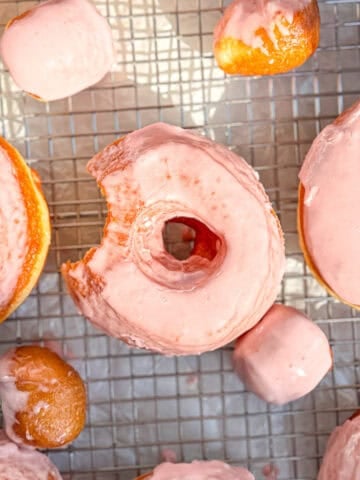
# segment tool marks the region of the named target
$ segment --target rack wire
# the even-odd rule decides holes
[[[302,161],[314,137],[360,94],[360,2],[348,0],[320,1],[322,24],[320,47],[312,59],[294,72],[270,78],[227,77],[216,67],[212,53],[212,32],[223,6],[221,0],[99,0],[95,3],[112,25],[117,48],[117,63],[113,72],[97,86],[66,100],[43,104],[19,92],[4,69],[0,69],[0,127],[3,135],[18,148],[41,175],[52,218],[53,241],[46,267],[38,285],[29,298],[0,328],[0,353],[16,343],[47,342],[62,348],[87,382],[89,401],[87,427],[72,446],[48,453],[67,478],[73,480],[131,480],[160,462],[162,448],[172,448],[180,460],[217,458],[249,467],[260,480],[263,466],[274,462],[279,470],[279,480],[314,480],[329,432],[359,407],[359,383],[360,321],[356,312],[330,298],[311,276],[299,250],[296,227],[297,175]],[[88,248],[99,242],[106,211],[94,180],[85,171],[87,160],[108,143],[134,129],[159,120],[198,130],[242,155],[257,169],[280,217],[286,236],[287,268],[279,300],[308,312],[329,337],[334,349],[335,368],[312,394],[283,408],[267,405],[245,390],[231,370],[231,346],[199,357],[167,358],[141,351],[130,350],[124,344],[101,334],[79,316],[67,294],[59,272],[62,261],[79,259]],[[0,22],[3,28],[9,19],[32,6],[34,1],[0,0]]]

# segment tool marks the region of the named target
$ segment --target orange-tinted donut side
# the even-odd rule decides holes
[[[317,0],[313,1],[301,11],[295,13],[294,18],[290,25],[284,17],[281,22],[288,31],[288,35],[283,35],[276,26],[274,32],[277,42],[276,46],[263,27],[256,32],[263,41],[263,49],[248,46],[241,40],[231,37],[220,38],[215,42],[214,49],[215,57],[220,68],[229,74],[256,75],[272,75],[286,72],[303,64],[315,51],[319,43],[320,31],[320,15]]]
[[[26,298],[34,286],[43,268],[47,255],[50,242],[51,232],[49,213],[46,201],[42,193],[40,179],[36,172],[29,168],[17,150],[13,147],[4,139],[0,136],[0,148],[6,152],[10,159],[17,178],[27,212],[28,230],[28,248],[22,274],[18,280],[17,285],[10,302],[6,305],[0,307],[0,322],[6,319]]]
[[[29,9],[21,14],[15,17],[14,17],[8,21],[5,27],[5,29],[7,29],[17,21],[19,21],[27,16],[31,13]]]
[[[18,391],[28,394],[28,398],[25,408],[15,414],[16,422],[12,425],[6,425],[7,434],[11,437],[13,432],[24,444],[39,448],[56,448],[69,443],[77,437],[84,427],[86,414],[86,393],[84,385],[78,373],[55,353],[46,348],[35,346],[23,346],[12,351],[9,367],[11,376],[15,379],[15,386]],[[2,398],[3,402],[12,400]]]
[[[144,474],[137,477],[136,478],[135,480],[146,480],[150,478],[152,476],[153,472],[149,472],[149,473]]]

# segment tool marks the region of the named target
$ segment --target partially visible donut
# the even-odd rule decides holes
[[[284,243],[280,225],[262,186],[252,168],[242,159],[223,146],[179,128],[162,124],[155,124],[132,133],[110,145],[92,159],[87,168],[96,178],[108,204],[108,215],[101,246],[89,251],[81,262],[64,264],[62,271],[69,290],[80,311],[97,326],[108,333],[138,347],[146,348],[168,354],[195,354],[218,348],[234,339],[255,325],[275,300],[284,269]],[[194,229],[196,236],[191,256],[185,260],[177,260],[166,251],[162,237],[164,226],[169,222],[180,222]]]
[[[299,175],[300,180],[298,210],[298,227],[300,242],[307,264],[318,281],[337,299],[355,308],[360,309],[359,269],[360,265],[360,225],[358,219],[358,207],[360,203],[360,190],[359,186],[360,172],[359,152],[360,148],[360,100],[321,132],[315,140],[305,159]]]
[[[0,137],[0,167],[1,177],[0,202],[0,322],[6,319],[26,298],[35,285],[42,270],[46,259],[50,242],[50,222],[48,208],[41,190],[40,180],[37,174],[27,166],[17,150]]]
[[[63,480],[58,470],[52,462],[43,454],[35,450],[19,446],[7,439],[7,438],[3,431],[0,431],[0,476],[1,480]]]
[[[42,449],[57,448],[72,442],[80,433],[84,427],[86,415],[86,393],[83,381],[75,370],[55,353],[48,349],[34,345],[13,348],[0,358],[0,394],[5,427],[8,437],[16,443]]]
[[[332,433],[328,441],[317,480],[358,480],[360,477],[360,419],[359,412],[356,412],[351,418],[345,421],[345,423],[335,429]]]
[[[50,101],[68,97],[100,81],[109,70],[114,60],[114,54],[111,30],[105,18],[101,16],[93,4],[87,0],[48,0],[37,5],[21,15],[9,21],[0,42],[0,49],[2,60],[7,67],[16,84],[23,90],[39,100]]]
[[[241,467],[233,466],[218,460],[212,460],[210,461],[194,461],[190,463],[171,463],[167,462],[159,465],[151,472],[142,476],[137,478],[136,480],[218,480],[255,480],[254,476],[246,469]]]
[[[303,64],[315,51],[319,42],[320,18],[317,0],[234,0],[227,8],[223,16],[215,28],[214,37],[214,53],[219,67],[229,74],[258,75],[272,75],[288,71]]]

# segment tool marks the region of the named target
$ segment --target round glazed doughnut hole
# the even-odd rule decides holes
[[[256,174],[246,162],[226,148],[207,139],[173,126],[158,123],[134,132],[107,147],[89,162],[88,169],[95,177],[107,200],[108,214],[101,245],[87,253],[82,261],[64,265],[62,271],[70,293],[81,312],[97,326],[106,332],[132,345],[169,354],[195,354],[219,348],[254,326],[275,300],[284,269],[284,247],[281,229],[267,196]],[[164,232],[176,224],[192,245],[180,259],[170,253],[164,242]]]
[[[0,392],[5,428],[8,437],[15,442],[37,448],[55,448],[68,444],[78,436],[84,427],[86,412],[86,393],[84,385],[78,373],[55,353],[46,348],[35,346],[23,346],[11,350],[0,358]]]
[[[3,431],[0,431],[0,476],[1,480],[63,480],[55,465],[51,462],[47,456],[35,450],[28,448],[24,448],[10,441],[6,436]]]
[[[358,161],[360,146],[360,100],[355,105],[346,111],[320,133],[313,143],[305,159],[299,175],[298,228],[300,243],[306,262],[316,279],[333,296],[344,303],[356,309],[360,309],[360,292],[358,288],[358,261],[360,257],[360,231],[355,220],[358,214],[357,210],[360,199],[358,180],[360,176],[360,165]]]
[[[1,57],[17,85],[35,99],[43,101],[51,101],[68,97],[77,93],[100,81],[110,69],[114,59],[111,30],[106,20],[101,16],[92,3],[87,0],[48,0],[37,5],[21,15],[9,21],[0,42]]]
[[[50,242],[51,231],[48,207],[42,192],[39,177],[36,172],[29,168],[17,150],[4,139],[0,137],[0,165],[2,182],[0,192],[0,322],[4,321],[28,296],[35,285],[42,270],[46,259]]]
[[[320,328],[302,313],[293,308],[278,304],[275,304],[254,328],[238,339],[233,354],[234,369],[249,391],[253,392],[266,402],[282,405],[302,397],[314,389],[332,367],[333,362],[331,348],[325,335]]]
[[[339,426],[331,433],[321,465],[317,480],[357,480],[360,467],[360,412],[356,411],[343,425]]]
[[[303,64],[315,51],[319,42],[320,18],[317,0],[234,0],[226,9],[214,32],[214,49],[215,57],[220,68],[230,74],[257,75],[272,75],[286,72]]]

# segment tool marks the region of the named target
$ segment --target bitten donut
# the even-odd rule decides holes
[[[332,367],[332,353],[327,338],[320,328],[303,314],[295,309],[277,303],[267,312],[262,320],[250,331],[238,339],[233,354],[233,361],[236,372],[249,390],[268,402],[280,405],[293,401],[312,391]]]
[[[360,191],[359,187],[360,169],[359,155],[360,147],[360,100],[353,107],[346,111],[331,124],[326,127],[315,140],[306,157],[299,175],[300,180],[298,216],[298,228],[301,246],[307,263],[316,278],[327,290],[332,295],[341,301],[356,308],[360,309],[360,291],[358,287],[360,252],[360,230],[357,220],[360,201]]]
[[[78,373],[55,353],[46,348],[35,346],[23,346],[11,350],[0,358],[0,392],[5,428],[8,437],[15,442],[37,448],[56,448],[72,442],[81,432],[85,424],[86,408],[86,394],[84,385]]]
[[[92,159],[88,165],[89,170],[95,177],[108,202],[108,215],[101,246],[90,251],[79,263],[63,265],[62,271],[69,290],[80,311],[99,328],[131,345],[170,354],[196,354],[215,349],[229,342],[255,325],[275,300],[284,269],[284,246],[281,228],[267,196],[253,169],[242,159],[223,146],[179,128],[158,123],[134,132],[110,145]],[[168,253],[163,243],[163,230],[169,222],[181,223],[195,230],[194,246],[189,258],[180,261]]]
[[[271,75],[286,72],[303,64],[315,51],[319,42],[320,18],[317,0],[234,0],[226,9],[214,32],[214,53],[219,67],[229,74],[258,75]]]
[[[221,461],[215,460],[210,461],[194,461],[191,463],[180,463],[176,464],[172,463],[163,463],[157,466],[151,473],[141,476],[136,480],[222,480],[255,480],[254,476],[249,471],[244,468],[231,466]]]
[[[0,43],[0,51],[2,59],[8,69],[15,83],[23,90],[38,99],[45,101],[52,101],[70,96],[100,81],[110,69],[114,59],[114,54],[111,30],[106,20],[101,16],[92,3],[87,0],[50,0],[41,3],[30,10],[13,19],[8,23]]]
[[[358,411],[342,425],[337,427],[332,433],[328,441],[326,449],[318,476],[316,480],[358,480],[360,477],[360,417]]]
[[[0,322],[6,319],[26,298],[35,285],[42,270],[46,259],[50,242],[50,224],[48,208],[42,193],[39,178],[35,172],[28,167],[17,150],[0,137],[0,169],[1,177],[0,202]]]
[[[58,470],[52,462],[43,454],[35,450],[21,447],[10,441],[7,438],[3,431],[0,431],[0,476],[1,480],[63,480]]]

